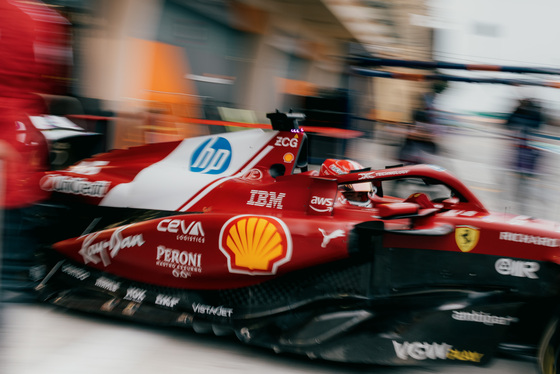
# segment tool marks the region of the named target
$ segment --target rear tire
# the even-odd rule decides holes
[[[539,344],[537,357],[540,374],[557,374],[560,345],[560,331],[558,331],[558,324],[559,320],[558,317],[554,317],[548,325]]]

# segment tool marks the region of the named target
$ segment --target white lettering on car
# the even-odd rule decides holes
[[[90,276],[89,272],[83,269],[74,266],[69,264],[65,264],[62,268],[62,272],[63,272],[81,281],[82,281],[86,279]]]
[[[514,260],[507,258],[501,258],[496,261],[495,266],[496,271],[501,275],[505,275],[517,277],[524,277],[532,279],[538,279],[537,272],[540,268],[540,265],[536,262]]]
[[[158,223],[157,230],[161,232],[168,232],[178,234],[176,237],[177,240],[200,243],[205,243],[205,234],[202,225],[200,221],[193,221],[187,224],[184,220],[176,219],[164,219]]]
[[[533,244],[533,245],[550,247],[554,248],[559,246],[559,240],[555,238],[537,236],[525,234],[508,232],[500,232],[499,237],[500,240],[508,241],[526,244]]]
[[[440,344],[436,343],[418,342],[408,343],[410,342],[399,343],[395,341],[392,341],[396,355],[401,359],[405,360],[410,357],[416,360],[420,360],[433,359],[431,360],[440,359],[445,360],[447,357],[447,353],[451,350],[452,346],[445,343]]]
[[[247,202],[247,205],[250,205],[260,207],[273,208],[281,210],[283,207],[282,202],[287,193],[278,193],[270,191],[254,190],[250,190],[251,195],[250,198]]]
[[[201,268],[201,253],[196,253],[174,249],[167,248],[161,244],[157,248],[157,253],[156,260],[168,263],[172,263],[178,265],[184,265]]]
[[[409,357],[416,360],[424,360],[428,359],[435,360],[439,359],[442,360],[455,360],[475,362],[480,362],[484,354],[472,351],[455,349],[450,345],[446,343],[437,344],[439,343],[416,342],[408,343],[410,342],[399,343],[393,340],[392,343],[397,357],[403,360],[407,360]]]
[[[226,308],[222,306],[217,306],[217,307],[206,305],[199,303],[193,303],[192,306],[194,312],[200,314],[213,316],[224,317],[231,317],[233,310],[232,308]]]
[[[360,174],[358,180],[362,180],[371,179],[376,177],[376,173],[374,172],[366,172],[368,173],[364,173]]]
[[[105,277],[98,277],[100,278],[96,279],[95,286],[106,290],[111,292],[115,292],[119,289],[121,284],[120,282],[116,282],[112,280]]]
[[[107,181],[90,181],[85,178],[79,178],[62,175],[46,175],[41,179],[40,184],[41,189],[50,192],[56,192],[95,197],[103,197],[107,192],[111,182]]]
[[[454,210],[452,210],[442,213],[442,215],[447,216],[459,216],[472,217],[479,213],[476,211],[455,210]]]
[[[140,247],[145,243],[142,234],[138,234],[129,236],[123,236],[122,233],[128,226],[123,226],[114,231],[109,240],[95,241],[100,234],[100,232],[94,233],[89,235],[84,238],[79,254],[83,257],[85,264],[92,262],[96,265],[101,261],[105,267],[111,264],[110,258],[115,258],[121,250],[125,248]]]
[[[359,180],[371,179],[376,177],[395,176],[407,174],[409,173],[409,170],[397,170],[393,171],[373,172],[365,172],[360,174],[359,176]]]
[[[463,311],[452,311],[452,317],[454,320],[470,322],[475,322],[490,326],[495,325],[502,325],[509,326],[513,322],[518,322],[518,318],[509,316],[503,317],[492,315],[488,313],[482,312],[473,311],[469,312]]]
[[[124,299],[140,303],[145,299],[147,291],[139,288],[133,287],[129,287],[126,292]]]
[[[155,304],[158,305],[167,307],[172,308],[179,303],[180,299],[181,298],[158,294],[156,297]]]
[[[276,139],[275,146],[286,147],[296,148],[298,143],[298,139],[294,137],[294,138],[283,137],[277,136]]]
[[[187,278],[191,277],[192,273],[202,273],[201,260],[201,254],[187,251],[183,251],[176,249],[167,248],[162,245],[157,246],[156,262],[156,266],[158,266],[172,269],[172,275],[177,278]]]
[[[317,196],[312,196],[311,202],[310,208],[318,212],[324,213],[325,212],[329,212],[333,210],[334,201],[332,198],[328,198]],[[313,205],[317,205],[321,207],[316,207]]]

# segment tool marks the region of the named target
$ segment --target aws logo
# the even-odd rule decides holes
[[[215,137],[207,140],[198,147],[194,152],[191,158],[190,165],[190,170],[195,173],[212,174],[221,174],[230,166],[232,151],[231,146],[227,139],[220,137]]]
[[[332,212],[334,203],[334,199],[317,196],[312,196],[311,203],[309,207],[315,211],[323,213],[328,212]]]
[[[285,223],[274,217],[262,216],[241,215],[232,218],[225,223],[221,230],[219,239],[220,250],[226,257],[230,273],[254,275],[271,275],[276,274],[278,268],[292,258],[292,240],[288,228]]]

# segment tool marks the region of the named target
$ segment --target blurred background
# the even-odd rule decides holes
[[[553,18],[560,5],[553,0],[521,1],[398,0],[49,0],[44,3],[68,21],[47,55],[57,64],[50,91],[44,94],[48,114],[63,116],[86,130],[102,135],[102,150],[131,146],[237,129],[244,124],[267,124],[266,113],[279,109],[306,113],[305,125],[353,130],[311,135],[311,162],[319,164],[326,158],[352,158],[375,169],[398,163],[432,162],[451,169],[480,194],[489,208],[559,219],[555,169],[558,147],[556,127],[560,98],[557,86],[560,53],[552,46],[560,28]],[[392,74],[389,78],[358,73],[351,56],[398,60],[492,66],[481,71],[465,67],[454,70],[425,65],[423,69],[373,64],[376,71]],[[538,112],[534,127],[513,123],[509,117],[527,98]],[[541,69],[520,74],[502,70],[500,66]],[[51,145],[51,152],[60,152],[69,146],[61,142]],[[521,167],[519,159],[529,157],[529,167]],[[73,158],[63,157],[59,167],[64,167]],[[520,148],[530,148],[531,155],[521,154]]]
[[[48,146],[48,168],[59,169],[97,152],[200,135],[267,126],[266,114],[275,110],[301,112],[307,115],[302,127],[309,129],[311,163],[317,167],[327,158],[350,158],[367,167],[379,168],[402,163],[433,163],[449,169],[468,185],[490,210],[540,217],[560,221],[560,110],[560,51],[554,47],[560,31],[556,18],[560,8],[557,0],[469,0],[48,0],[42,1],[0,0],[0,4],[13,3],[31,17],[38,32],[33,47],[39,83],[31,90],[41,98],[41,111],[32,111],[32,124],[44,135]],[[201,337],[172,336],[155,351],[153,341],[162,335],[124,325],[105,326],[43,308],[13,306],[4,310],[8,317],[0,344],[4,352],[0,359],[9,373],[64,372],[108,372],[108,368],[128,368],[136,373],[154,372],[165,359],[175,363],[174,371],[185,369],[182,361],[172,361],[190,351],[191,357],[199,354]],[[288,370],[281,361],[267,356],[256,359],[250,349],[240,348],[242,352],[233,362],[238,371],[262,371],[261,361]],[[204,340],[205,363],[192,372],[205,372],[208,367],[221,371],[228,367],[212,357],[227,354],[233,348]],[[532,372],[533,363],[516,363],[507,368],[467,369],[461,372]],[[11,83],[0,85],[0,110],[12,107],[13,96],[6,87],[28,89]],[[20,210],[5,210],[7,236],[24,218],[7,216]],[[292,372],[327,371],[324,366],[298,362]],[[89,367],[60,362],[69,356],[97,363]],[[6,50],[0,50],[0,77],[4,80],[11,73],[4,66]],[[100,349],[112,361],[105,365],[96,355]],[[132,348],[139,346],[152,356],[141,357]],[[30,157],[28,165],[36,165],[36,155]]]

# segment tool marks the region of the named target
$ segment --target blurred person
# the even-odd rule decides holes
[[[539,130],[545,121],[540,104],[535,99],[526,98],[519,101],[515,108],[505,121],[506,128],[513,132],[511,149],[512,147],[512,152],[511,167],[517,179],[515,195],[515,199],[520,205],[521,213],[525,214],[528,208],[523,202],[531,194],[530,190],[532,182],[539,175],[539,165],[542,154],[540,150],[531,145],[531,140],[532,132]]]
[[[404,164],[414,164],[429,163],[433,155],[438,154],[438,146],[436,140],[437,135],[431,125],[429,116],[427,110],[416,110],[413,115],[413,120],[408,129],[404,141],[399,149],[397,159]]]
[[[30,1],[23,2],[4,0],[0,0],[0,183],[1,187],[0,198],[3,217],[2,237],[0,250],[2,261],[0,290],[2,299],[6,300],[13,296],[24,299],[33,288],[33,280],[29,273],[36,270],[35,253],[38,244],[36,232],[36,203],[46,197],[39,187],[39,182],[43,171],[48,169],[48,148],[44,136],[32,124],[28,116],[45,113],[45,103],[38,93],[50,93],[48,82],[53,64],[46,63],[49,50],[44,48],[49,25],[59,21],[59,17],[53,17],[53,11],[40,2]]]
[[[434,163],[434,157],[440,153],[440,148],[438,144],[438,139],[440,136],[439,125],[435,122],[435,108],[432,97],[432,100],[424,102],[424,107],[413,112],[412,122],[408,127],[404,140],[398,150],[397,157],[398,161],[404,165],[429,164]],[[407,196],[411,186],[415,190],[418,186],[414,182],[404,179],[398,179],[394,184],[391,193],[395,196]]]
[[[505,124],[508,129],[514,132],[514,145],[513,169],[521,176],[533,176],[537,173],[540,154],[538,149],[531,147],[530,142],[531,133],[541,128],[544,119],[540,105],[534,99],[521,99],[514,110],[508,117]]]
[[[442,93],[446,90],[448,86],[448,82],[439,80],[432,83],[430,91],[422,95],[422,99],[423,109],[426,113],[429,123],[435,125],[441,125],[441,120],[440,115],[436,104],[438,95]]]

